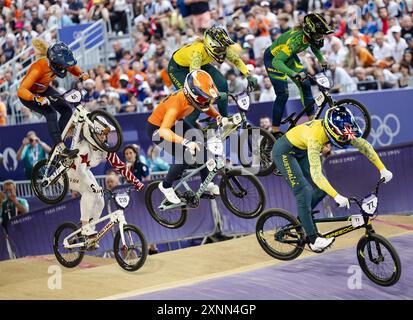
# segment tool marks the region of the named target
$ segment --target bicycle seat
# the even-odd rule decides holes
[[[295,116],[296,112],[294,112],[291,114],[286,118],[281,121],[281,125],[282,124],[292,123],[293,121],[293,117]]]

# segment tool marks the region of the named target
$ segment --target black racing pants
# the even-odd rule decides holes
[[[70,106],[67,102],[62,99],[58,99],[57,101],[51,101],[51,105],[40,106],[34,101],[30,101],[24,100],[20,98],[20,100],[24,106],[46,117],[49,133],[52,139],[55,144],[62,143],[61,134],[72,115],[72,110]],[[46,91],[38,95],[43,96],[59,95],[59,92],[49,86]],[[61,114],[60,115],[60,119],[57,121],[57,113]]]
[[[185,150],[183,146],[166,140],[159,137],[159,132],[158,134],[159,127],[147,122],[147,128],[146,128],[148,137],[157,145],[174,157],[174,162],[171,166],[163,182],[163,186],[166,188],[172,187],[174,181],[176,181],[181,176],[185,169],[189,168],[191,164],[186,161],[194,158],[186,154],[185,156]],[[178,134],[184,136],[187,131],[191,129],[196,129],[186,120],[180,120],[171,129],[174,133],[179,128]],[[197,163],[206,163],[207,159],[207,152],[204,147],[203,153],[201,152],[199,157],[196,158]],[[206,167],[200,172],[202,181],[204,181],[210,172]],[[194,136],[193,141],[203,141],[202,135],[198,129],[199,136],[197,140]],[[198,158],[202,156],[202,159]]]

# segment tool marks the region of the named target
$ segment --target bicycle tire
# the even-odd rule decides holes
[[[56,204],[62,201],[66,195],[68,191],[69,187],[69,182],[68,177],[65,171],[61,176],[63,179],[63,188],[60,194],[57,195],[57,197],[53,198],[46,197],[43,193],[41,186],[37,182],[37,177],[41,169],[42,168],[48,165],[49,161],[48,159],[42,159],[35,164],[32,170],[31,182],[31,186],[33,191],[38,198],[43,202],[47,204]],[[50,165],[57,169],[58,162],[54,161]]]
[[[181,208],[181,213],[178,219],[175,221],[170,222],[159,216],[155,209],[154,209],[152,197],[153,197],[153,192],[158,189],[159,181],[154,181],[147,186],[145,193],[145,204],[148,211],[154,220],[159,224],[164,227],[172,229],[176,229],[180,227],[185,223],[187,216],[187,208]]]
[[[260,167],[256,175],[259,176],[266,176],[270,174],[275,168],[275,163],[274,163],[272,150],[275,142],[275,138],[270,133],[263,129],[258,127],[250,127],[245,130],[247,130],[248,152],[251,152],[252,144],[250,136],[252,136],[252,130],[259,130],[261,136],[263,137],[260,142]],[[244,158],[244,155],[240,153],[245,149],[241,145],[241,141],[239,141],[238,148],[238,157],[243,167],[247,168],[251,167],[251,163],[247,163]]]
[[[264,226],[266,222],[269,218],[278,216],[286,220],[291,224],[298,235],[301,239],[305,239],[305,234],[301,225],[299,221],[292,215],[288,212],[282,209],[270,209],[261,214],[256,224],[256,235],[258,242],[263,250],[272,257],[277,259],[286,261],[295,259],[300,256],[304,249],[305,243],[304,241],[297,241],[297,245],[292,245],[293,249],[287,253],[282,253],[272,248],[264,238]]]
[[[136,271],[141,268],[144,264],[147,258],[148,252],[148,247],[147,242],[143,234],[140,229],[133,225],[128,224],[123,227],[124,232],[128,231],[132,231],[137,234],[139,238],[142,245],[142,249],[141,250],[142,254],[136,263],[131,265],[126,262],[121,256],[119,250],[119,246],[121,243],[121,237],[120,230],[118,230],[115,236],[114,241],[114,252],[115,258],[120,267],[127,271],[131,272]]]
[[[73,232],[80,228],[74,223],[70,222],[66,222],[62,224],[56,229],[56,230],[54,234],[53,243],[53,251],[58,262],[62,265],[67,268],[73,268],[79,265],[81,262],[83,258],[85,253],[84,249],[79,249],[78,253],[80,253],[78,257],[72,261],[70,261],[66,260],[58,250],[59,246],[59,242],[61,233],[66,229],[71,229],[72,231]]]
[[[99,116],[104,117],[110,120],[109,123],[115,127],[117,134],[117,141],[115,145],[116,146],[111,147],[101,142],[94,132],[89,127],[91,137],[92,137],[95,142],[100,148],[106,152],[111,153],[117,152],[119,150],[123,143],[123,136],[121,128],[119,123],[114,116],[113,116],[109,113],[103,110],[95,110],[88,114],[88,116],[89,120],[93,122]]]
[[[266,201],[265,192],[263,187],[259,180],[253,175],[246,170],[234,169],[235,170],[230,170],[223,175],[219,186],[221,198],[226,208],[230,211],[235,215],[241,218],[247,219],[251,219],[256,217],[264,210]],[[245,178],[250,181],[258,192],[259,200],[255,209],[249,212],[243,211],[233,205],[231,201],[228,196],[227,187],[230,187],[230,192],[234,195],[236,190],[232,191],[233,186],[230,182],[232,179],[235,183],[235,187],[239,187],[242,185],[237,179],[235,180],[236,177],[241,177]]]
[[[365,127],[364,131],[362,135],[362,138],[367,139],[370,133],[371,129],[371,118],[369,113],[367,109],[364,105],[363,103],[354,99],[346,98],[347,99],[338,100],[335,104],[335,106],[344,106],[347,104],[351,104],[359,109],[363,115],[365,123]]]
[[[398,282],[400,278],[401,274],[401,264],[399,256],[396,250],[388,240],[382,236],[374,233],[369,234],[361,237],[357,245],[357,258],[360,266],[363,271],[368,278],[373,282],[381,286],[391,286]],[[379,277],[372,272],[367,265],[366,261],[366,257],[364,255],[364,250],[365,246],[369,244],[373,240],[375,243],[377,249],[377,245],[383,245],[389,252],[394,263],[394,269],[392,274],[387,278],[383,279]]]

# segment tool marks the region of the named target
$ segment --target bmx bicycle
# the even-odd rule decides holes
[[[186,221],[188,209],[193,209],[199,206],[201,198],[212,199],[216,197],[212,195],[204,194],[206,187],[219,172],[221,175],[221,180],[219,185],[220,195],[225,206],[228,210],[237,216],[248,219],[257,217],[263,210],[265,206],[265,194],[264,189],[259,180],[250,172],[244,169],[229,169],[225,168],[225,158],[223,140],[221,136],[222,126],[219,126],[215,132],[215,136],[211,137],[206,143],[207,149],[213,156],[204,164],[195,169],[185,171],[179,182],[174,188],[175,191],[182,203],[176,204],[169,203],[158,188],[159,181],[154,181],[147,186],[145,194],[145,202],[147,209],[153,218],[162,226],[173,229],[181,227]],[[197,191],[193,191],[188,183],[191,178],[196,175],[204,168],[208,168],[210,172]]]
[[[103,237],[118,223],[119,228],[115,235],[113,247],[115,258],[120,267],[127,271],[135,271],[141,268],[145,263],[148,253],[148,248],[146,239],[140,229],[133,225],[127,223],[125,218],[124,211],[128,206],[130,201],[130,193],[135,187],[131,187],[125,192],[114,193],[108,190],[101,190],[108,196],[110,200],[115,200],[117,210],[95,221],[89,222],[92,227],[103,221],[110,220],[93,239],[85,237],[81,234],[82,227],[72,222],[65,222],[56,229],[53,241],[53,250],[57,260],[63,266],[69,268],[73,268],[80,264],[86,251],[94,250],[95,246],[99,241]]]
[[[360,102],[354,99],[347,98],[335,101],[328,91],[334,86],[333,80],[323,73],[319,73],[314,76],[307,74],[306,77],[314,84],[316,84],[320,92],[313,102],[306,105],[296,116],[296,112],[294,112],[281,121],[281,125],[288,124],[287,132],[296,126],[298,122],[307,111],[313,106],[314,102],[317,106],[314,116],[314,119],[320,119],[323,112],[326,107],[330,108],[343,106],[350,110],[354,116],[357,124],[360,128],[362,133],[362,138],[366,139],[369,135],[371,130],[371,117],[365,106]],[[269,171],[272,172],[277,176],[281,176],[281,174],[273,161]]]
[[[390,286],[395,284],[399,280],[401,273],[401,264],[400,259],[395,249],[387,239],[380,235],[376,234],[371,222],[378,214],[377,210],[378,204],[378,193],[379,187],[383,180],[380,180],[373,191],[363,199],[349,198],[350,202],[356,204],[360,210],[360,214],[349,215],[351,216],[314,219],[314,223],[322,223],[343,221],[347,221],[351,220],[351,224],[345,226],[328,232],[319,236],[327,238],[338,237],[361,228],[365,228],[365,233],[359,240],[357,244],[357,257],[359,265],[367,277],[376,284],[383,286]],[[256,236],[260,245],[266,253],[275,258],[281,260],[292,260],[296,258],[303,252],[305,245],[309,243],[299,219],[295,218],[292,214],[279,208],[266,210],[258,219],[256,225]]]
[[[95,110],[90,112],[81,104],[82,96],[81,92],[77,90],[70,90],[63,94],[52,96],[55,99],[63,99],[75,106],[75,110],[62,133],[62,141],[69,137],[71,129],[73,128],[73,135],[71,143],[71,149],[76,149],[81,137],[81,133],[84,129],[89,130],[91,136],[98,146],[103,150],[107,152],[117,152],[121,146],[123,140],[122,131],[118,122],[112,115],[102,110]],[[37,162],[33,168],[31,180],[31,186],[36,196],[42,201],[48,204],[57,204],[64,198],[69,188],[69,181],[66,173],[73,164],[74,159],[62,158],[58,156],[57,148],[55,148],[49,159],[44,159]],[[101,139],[104,135],[104,140]]]
[[[251,105],[250,100],[249,93],[251,93],[250,88],[238,94],[226,94],[231,97],[237,106],[238,112],[228,118],[229,122],[223,131],[221,137],[223,141],[236,132],[240,132],[237,148],[238,157],[241,165],[245,168],[252,168],[251,172],[255,173],[258,176],[265,176],[271,173],[274,167],[272,149],[275,139],[271,133],[259,127],[252,126],[248,121],[246,115],[250,110]],[[207,125],[202,129],[206,137],[209,130],[217,128],[217,123],[209,117],[198,121]]]

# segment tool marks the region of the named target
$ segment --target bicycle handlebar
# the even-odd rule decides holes
[[[373,195],[377,195],[378,193],[379,188],[382,183],[384,183],[385,179],[384,178],[380,178],[375,187],[371,193]],[[351,203],[353,203],[357,204],[361,209],[362,203],[362,201],[365,199],[360,199],[356,197],[349,197],[349,202]]]

